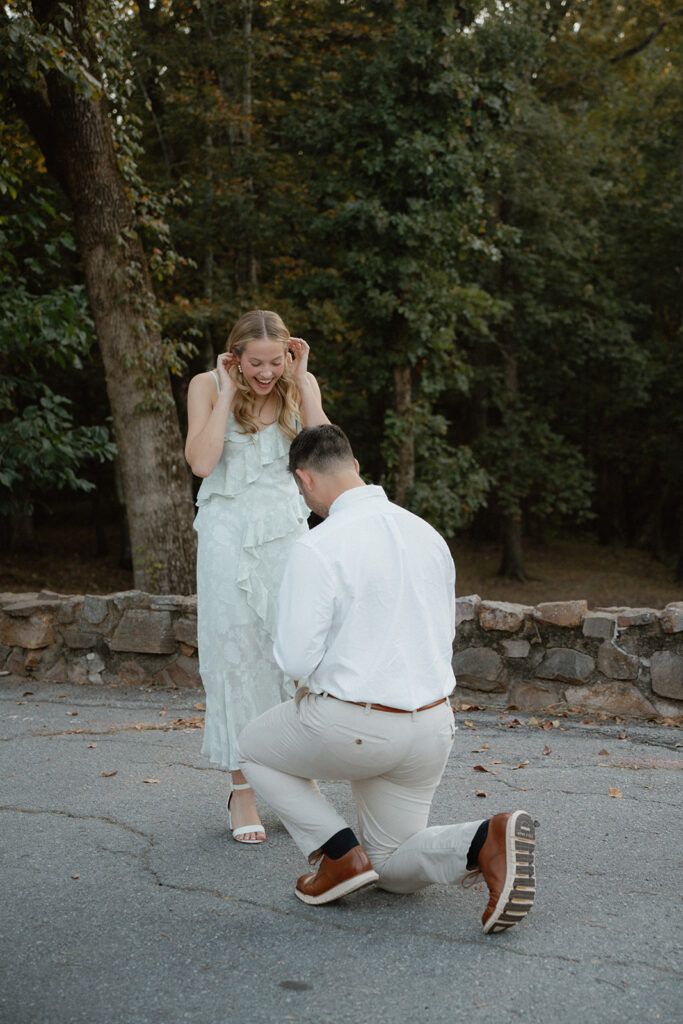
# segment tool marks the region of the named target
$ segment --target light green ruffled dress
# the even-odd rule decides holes
[[[198,511],[194,524],[198,534],[197,591],[199,664],[207,701],[202,752],[213,762],[236,771],[236,740],[243,727],[268,709],[293,695],[294,682],[283,674],[273,658],[272,647],[275,632],[277,597],[286,558],[292,543],[308,530],[307,519],[310,513],[287,468],[290,441],[275,423],[255,434],[241,433],[231,413],[228,421],[222,455],[214,470],[203,482],[197,496]]]

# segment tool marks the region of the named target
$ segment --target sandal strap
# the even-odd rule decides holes
[[[265,833],[264,825],[248,825],[239,827],[232,830],[232,834],[234,837],[251,833]]]
[[[232,830],[232,837],[238,842],[252,844],[259,844],[264,842],[266,837],[265,830],[262,825],[260,826],[250,825],[252,826],[243,826]],[[241,837],[249,833],[260,833],[264,836],[262,838],[247,840],[242,839]]]

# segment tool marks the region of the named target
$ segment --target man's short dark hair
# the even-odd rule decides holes
[[[293,475],[299,467],[319,472],[331,472],[340,463],[354,466],[354,456],[349,440],[341,428],[331,423],[303,429],[292,442],[289,452],[289,470]]]

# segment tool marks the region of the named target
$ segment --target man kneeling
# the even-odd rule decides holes
[[[420,518],[388,501],[382,487],[365,485],[345,434],[337,426],[325,425],[303,430],[290,446],[289,466],[309,507],[326,520],[292,546],[281,586],[275,656],[286,675],[309,682],[298,688],[295,700],[274,707],[245,728],[239,737],[240,767],[256,792],[275,810],[315,871],[299,878],[294,892],[305,904],[325,904],[372,883],[394,893],[410,893],[433,883],[461,882],[468,872],[481,872],[491,894],[482,918],[485,932],[500,932],[527,915],[535,895],[534,822],[523,809],[489,819],[427,828],[430,806],[454,741],[454,718],[448,697],[455,684],[451,663],[455,621],[455,571],[448,547],[439,534]],[[357,809],[359,838],[321,794],[314,780],[349,779]]]

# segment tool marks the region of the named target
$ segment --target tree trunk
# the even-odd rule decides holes
[[[414,428],[412,412],[412,398],[411,371],[410,364],[394,367],[395,403],[396,415],[404,427],[404,433],[398,447],[398,460],[396,477],[395,496],[396,504],[405,505],[409,493],[414,485],[415,473],[415,455]]]
[[[32,514],[14,513],[9,516],[10,530],[9,550],[12,552],[29,551],[35,551],[35,537],[34,520]]]
[[[522,512],[502,512],[502,538],[503,546],[499,575],[525,582],[528,578],[525,568],[522,537]],[[511,413],[517,404],[519,391],[518,372],[518,365],[513,342],[508,338],[503,353],[506,372],[505,377],[505,387],[507,402],[503,412],[503,424],[506,424],[506,412],[508,416],[508,429],[513,432],[515,428]],[[517,471],[516,458],[512,456],[507,467],[508,474],[513,478]]]
[[[243,0],[243,36],[245,59],[243,78],[242,110],[243,116],[243,140],[245,156],[249,166],[251,162],[252,124],[252,16],[253,0]],[[256,291],[258,287],[258,277],[257,266],[252,237],[248,236],[246,240],[247,278],[248,284],[252,291]],[[253,177],[250,170],[247,179],[247,189],[253,203],[255,197]]]
[[[103,361],[130,531],[136,588],[152,592],[191,593],[194,589],[195,536],[192,527],[193,509],[190,476],[184,460],[182,441],[167,368],[164,361],[154,298],[143,248],[133,228],[133,212],[118,165],[105,98],[85,94],[63,75],[51,70],[42,81],[33,81],[27,76],[12,91],[12,98],[42,150],[49,170],[55,175],[70,200],[89,298]],[[78,53],[91,69],[97,68],[96,57],[89,43],[86,0],[63,4],[34,1],[33,9],[39,23],[61,17],[64,8],[70,8]]]
[[[523,582],[528,580],[524,565],[524,560],[522,540],[522,515],[507,515],[502,517],[503,546],[501,563],[498,574],[507,578],[513,578]]]
[[[501,424],[508,436],[515,438],[517,434],[516,415],[519,405],[519,369],[516,339],[505,322],[499,330],[498,343],[505,371],[504,384],[504,400],[501,405]],[[507,506],[500,509],[502,536],[502,546],[501,563],[498,571],[499,575],[524,581],[528,579],[525,569],[522,538],[522,520],[521,507],[517,508],[508,496]],[[495,225],[509,221],[508,205],[503,194],[499,192],[494,195],[492,206],[492,219]],[[517,452],[512,448],[504,470],[508,480],[515,481],[519,474]],[[503,294],[507,271],[505,262],[501,261],[497,266],[495,288]],[[522,495],[517,499],[520,507]]]

